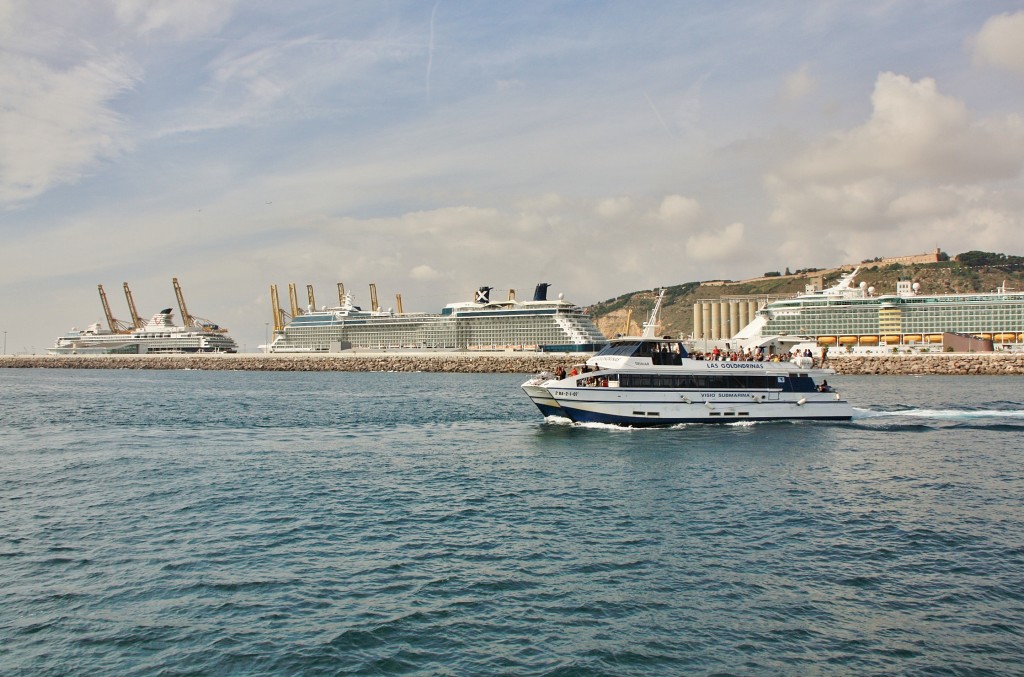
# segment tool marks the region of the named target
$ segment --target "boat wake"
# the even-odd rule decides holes
[[[1024,409],[911,409],[887,411],[883,411],[855,408],[854,420],[887,417],[900,417],[938,419],[976,419],[999,418],[1024,419]]]
[[[911,408],[895,408],[891,410],[876,410],[855,408],[854,423],[877,429],[912,432],[924,432],[938,430],[974,430],[1019,432],[1024,431],[1024,409],[1020,403],[1006,402],[1004,403],[989,403],[978,408],[946,409]]]

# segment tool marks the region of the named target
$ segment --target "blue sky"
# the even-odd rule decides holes
[[[582,305],[639,289],[711,278],[743,279],[770,270],[822,266],[932,250],[1024,252],[1024,9],[1010,1],[658,2],[409,2],[157,0],[0,0],[0,330],[7,331],[7,352],[43,352],[61,332],[102,319],[96,284],[104,284],[118,318],[128,319],[120,283],[129,282],[142,315],[175,305],[171,277],[180,280],[191,312],[224,325],[251,352],[263,341],[270,316],[269,285],[314,284],[320,304],[330,302],[340,281],[365,305],[373,282],[385,307],[401,292],[405,310],[435,311],[485,285],[526,295],[541,280]]]

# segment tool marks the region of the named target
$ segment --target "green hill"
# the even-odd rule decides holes
[[[1021,258],[996,254],[995,264],[969,265],[959,260],[913,265],[862,263],[855,281],[875,288],[877,294],[894,293],[897,280],[909,279],[919,283],[921,293],[934,294],[978,292],[992,291],[1004,285],[1014,289],[1024,289],[1024,263]],[[688,336],[693,330],[693,306],[695,302],[731,296],[762,296],[766,299],[803,293],[807,284],[822,279],[825,287],[835,283],[848,270],[828,269],[806,273],[765,277],[741,281],[719,280],[685,283],[667,287],[666,296],[660,316],[661,326],[658,333]],[[639,290],[591,305],[589,311],[599,329],[609,338],[622,333],[637,334],[651,312],[657,294],[657,290]],[[975,264],[978,252],[970,252],[957,256]]]

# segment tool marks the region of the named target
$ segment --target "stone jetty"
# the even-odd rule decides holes
[[[949,353],[894,355],[885,356],[879,355],[846,355],[829,358],[830,365],[838,374],[859,375],[1024,375],[1024,353],[994,353]]]
[[[480,354],[456,353],[353,353],[317,355],[241,354],[177,355],[0,356],[0,368],[217,370],[234,371],[307,371],[517,373],[528,374],[583,362],[590,354],[544,354],[522,353]],[[1024,353],[982,353],[968,354],[944,353],[912,355],[831,355],[830,366],[840,375],[1024,375]]]
[[[494,354],[443,353],[344,353],[318,355],[244,354],[142,355],[112,355],[8,356],[0,358],[0,367],[21,368],[203,370],[238,371],[311,371],[386,372],[514,373],[536,373],[543,370],[552,370],[560,365],[568,367],[585,361],[591,354],[566,354],[506,353]]]

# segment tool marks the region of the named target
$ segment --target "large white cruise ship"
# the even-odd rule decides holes
[[[82,330],[74,329],[58,338],[54,346],[48,349],[48,353],[54,355],[125,354],[211,353],[216,352],[237,353],[237,346],[234,340],[218,327],[177,326],[174,322],[172,308],[166,308],[154,314],[143,327],[127,332],[116,332],[103,327],[100,323],[95,323]]]
[[[1005,345],[1024,344],[1024,291],[1015,291],[1002,287],[989,293],[922,294],[919,284],[906,280],[898,282],[896,293],[880,294],[864,283],[853,285],[858,269],[854,269],[833,286],[823,290],[810,289],[793,298],[772,301],[759,309],[751,322],[732,337],[739,343],[746,346],[760,337],[777,336],[805,337],[820,344],[856,347],[886,346],[941,345],[946,332],[961,334]]]
[[[476,292],[474,301],[450,303],[439,313],[406,313],[387,310],[364,310],[355,305],[352,294],[345,291],[337,307],[311,308],[297,314],[286,324],[280,321],[280,313],[274,300],[275,330],[269,353],[326,353],[357,349],[378,350],[503,351],[594,352],[608,343],[583,308],[564,300],[561,294],[554,300],[547,299],[548,282],[537,285],[533,300],[517,301],[512,293],[506,301],[491,301],[491,287],[482,287]],[[276,299],[276,288],[272,288],[272,298]]]
[[[177,278],[173,278],[172,283],[183,320],[182,325],[175,325],[172,308],[165,308],[155,314],[145,323],[137,312],[133,296],[127,282],[123,286],[132,320],[128,323],[115,319],[102,284],[97,286],[107,323],[107,329],[97,322],[82,330],[74,328],[57,339],[54,346],[47,351],[52,355],[199,353],[237,353],[237,344],[227,333],[227,329],[189,313]]]

